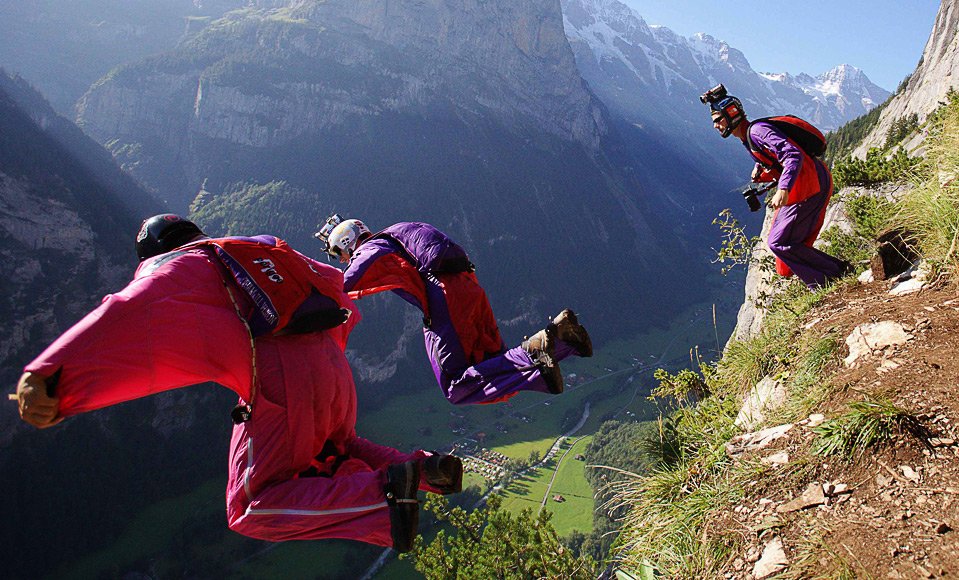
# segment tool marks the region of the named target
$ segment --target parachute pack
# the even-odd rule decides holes
[[[251,332],[256,337],[283,331],[297,333],[328,329],[343,323],[350,315],[349,310],[340,307],[334,298],[343,294],[341,285],[316,271],[307,260],[282,240],[271,236],[259,236],[255,238],[235,237],[199,240],[182,248],[207,247],[211,249],[239,287],[248,295],[254,305],[254,311],[248,320]],[[310,298],[318,303],[307,314],[298,311]]]
[[[473,272],[475,268],[464,249],[445,234],[429,224],[417,222],[411,222],[416,228],[409,228],[399,231],[394,231],[390,228],[374,235],[373,238],[386,237],[395,240],[403,249],[408,260],[417,267],[418,271],[423,274],[431,274]],[[410,248],[418,248],[418,251],[411,251]]]
[[[784,115],[757,119],[752,123],[764,122],[772,125],[783,133],[806,153],[814,157],[821,157],[826,151],[826,140],[823,134],[812,124],[798,117],[791,115]],[[752,138],[748,136],[748,144],[751,152],[760,158],[768,160],[768,155],[753,143]],[[770,167],[779,165],[774,159],[772,163],[760,162],[765,166]]]

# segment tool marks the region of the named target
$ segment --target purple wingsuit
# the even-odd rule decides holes
[[[548,393],[549,389],[534,362],[522,346],[505,349],[487,298],[470,267],[465,251],[439,230],[428,224],[416,222],[401,222],[387,228],[361,244],[356,250],[344,275],[344,287],[353,299],[390,289],[424,313],[424,335],[426,350],[438,383],[449,401],[454,404],[493,403],[504,400],[524,390]],[[561,360],[575,354],[575,350],[564,342],[557,340],[556,359]]]
[[[777,258],[777,273],[787,277],[794,273],[811,289],[816,289],[831,279],[841,276],[847,266],[845,262],[812,247],[822,226],[827,206],[833,191],[832,176],[822,161],[807,154],[781,131],[770,123],[759,120],[748,125],[748,138],[760,151],[751,150],[747,141],[743,143],[757,161],[767,166],[773,165],[773,175],[779,172],[778,188],[788,191],[787,204],[775,211],[767,245]]]

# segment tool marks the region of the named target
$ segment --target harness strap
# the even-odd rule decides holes
[[[253,335],[248,322],[241,312],[237,301],[230,287],[228,282],[224,280],[224,286],[230,298],[238,317],[246,329],[250,339],[251,351],[251,383],[250,400],[245,404],[238,404],[230,414],[234,424],[239,424],[244,423],[251,418],[253,409],[252,402],[255,400],[258,382],[256,363],[255,342]]]

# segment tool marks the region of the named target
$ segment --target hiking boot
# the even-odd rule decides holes
[[[428,484],[437,489],[440,494],[444,495],[462,492],[463,462],[457,457],[449,455],[434,454],[424,460],[422,466],[425,479]]]
[[[391,465],[387,470],[387,477],[388,481],[385,487],[385,493],[390,512],[391,534],[393,542],[393,549],[400,553],[411,551],[417,532],[419,517],[419,503],[417,499],[417,491],[419,486],[420,472],[419,462],[409,461],[404,463]]]
[[[855,265],[845,260],[841,263],[843,264],[840,272],[835,275],[826,278],[825,283],[832,283],[844,278],[850,275],[855,274],[857,269]]]
[[[853,263],[844,260],[844,265],[839,277],[842,278],[856,273],[857,269]]]
[[[557,338],[576,349],[578,356],[583,357],[591,357],[593,353],[591,341],[589,334],[583,326],[579,324],[576,314],[570,309],[565,309],[553,319],[552,323],[556,326],[557,332]]]
[[[551,394],[561,394],[564,388],[563,379],[559,365],[555,355],[556,331],[556,326],[551,323],[545,329],[541,330],[523,342],[522,346],[527,352],[541,372],[543,378]]]

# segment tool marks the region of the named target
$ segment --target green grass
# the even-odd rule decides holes
[[[152,554],[156,547],[165,545],[176,536],[188,521],[196,517],[198,513],[219,513],[225,528],[226,524],[223,501],[225,481],[213,480],[204,483],[188,494],[158,502],[135,517],[116,543],[107,548],[94,553],[57,573],[55,577],[97,577],[117,567],[128,566]]]
[[[376,574],[375,578],[386,580],[421,580],[425,577],[415,570],[414,564],[410,560],[406,559],[393,558]]]
[[[149,559],[152,569],[160,578],[181,575],[184,563],[200,577],[218,571],[215,576],[237,578],[313,578],[336,577],[346,570],[367,567],[379,552],[378,548],[348,541],[295,541],[272,544],[265,542],[254,542],[227,530],[223,501],[224,481],[212,480],[201,485],[188,494],[158,502],[136,516],[114,544],[58,571],[53,577],[87,578],[110,577],[118,571]],[[181,547],[178,542],[181,537],[191,537],[190,541]],[[197,528],[197,522],[206,527]],[[237,564],[248,557],[242,565]]]
[[[523,441],[494,447],[493,450],[512,458],[525,460],[529,457],[531,452],[536,451],[540,457],[544,456],[552,446],[556,440],[556,436],[551,435],[541,439],[527,441]]]
[[[825,375],[826,366],[838,357],[840,343],[838,337],[832,333],[821,336],[803,337],[800,345],[796,363],[786,382],[788,395],[785,404],[769,413],[769,423],[775,425],[804,419],[818,407],[834,389]]]
[[[291,541],[277,544],[272,549],[253,558],[225,576],[239,577],[252,579],[275,578],[332,578],[341,576],[344,570],[364,571],[380,551],[377,547],[342,541]]]
[[[898,214],[894,217],[895,223],[905,229],[916,233],[920,252],[926,259],[956,267],[959,263],[959,182],[956,178],[959,172],[959,93],[950,90],[948,101],[930,116],[929,127],[930,136],[927,141],[927,153],[925,163],[915,178],[915,187],[900,201]]]
[[[471,486],[475,486],[485,491],[487,483],[487,480],[479,474],[470,472],[465,472],[463,478],[463,488],[464,490]]]
[[[564,449],[547,465],[516,481],[504,493],[503,507],[514,513],[518,513],[526,506],[538,511],[553,474],[557,460],[561,461],[546,502],[546,508],[553,513],[552,523],[560,537],[565,536],[576,530],[588,534],[592,529],[594,503],[592,490],[585,476],[585,462],[574,458],[584,452],[593,437],[587,436],[578,440],[570,449],[563,460]],[[563,495],[565,502],[557,502],[552,499],[557,495]]]
[[[838,417],[828,420],[812,430],[819,436],[813,449],[815,453],[821,455],[838,455],[850,460],[870,447],[891,441],[896,432],[903,431],[913,434],[921,440],[927,440],[930,434],[913,413],[899,407],[885,399],[872,399],[850,403],[848,412]]]

